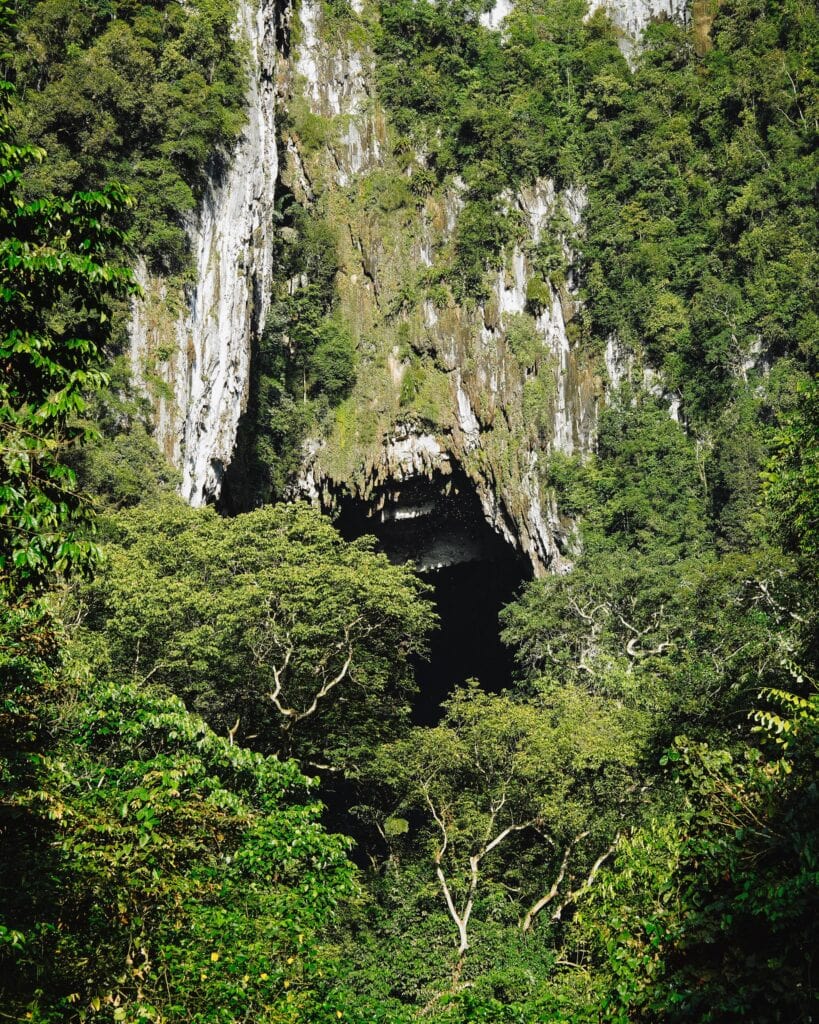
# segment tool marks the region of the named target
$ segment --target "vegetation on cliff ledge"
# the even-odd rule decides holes
[[[278,504],[230,518],[184,506],[149,436],[149,421],[118,360],[104,373],[112,311],[134,291],[123,226],[157,266],[185,265],[181,215],[192,208],[215,148],[234,137],[244,75],[227,1],[20,0],[0,95],[0,1013],[14,1021],[146,1024],[409,1024],[601,1024],[807,1024],[817,1016],[819,670],[816,557],[819,540],[819,395],[810,275],[814,249],[815,10],[797,0],[729,0],[719,10],[707,53],[680,25],[653,24],[632,70],[620,56],[610,24],[573,3],[520,3],[502,35],[482,28],[474,4],[383,1],[377,31],[380,88],[412,161],[424,147],[423,190],[460,173],[468,189],[452,260],[437,282],[468,300],[479,296],[487,264],[515,231],[498,202],[506,190],[545,174],[587,185],[588,214],[576,243],[586,302],[576,343],[600,347],[613,331],[635,359],[599,417],[597,450],[583,461],[544,451],[548,484],[577,519],[582,543],[572,572],[532,581],[502,613],[503,636],[517,658],[514,684],[498,693],[456,678],[435,725],[412,724],[413,669],[435,624],[428,588],[408,565],[392,566],[368,539],[346,543],[315,510]],[[294,211],[288,228],[308,244],[285,255],[295,286],[278,286],[253,401],[271,429],[255,437],[260,493],[283,486],[305,422],[349,398],[356,354],[337,308],[334,226]],[[679,423],[640,372],[646,356],[684,400]],[[538,361],[522,320],[512,342],[521,367]],[[553,246],[538,253],[543,274],[561,273]],[[12,0],[0,0],[0,28],[8,37]],[[335,27],[354,14],[334,3]]]

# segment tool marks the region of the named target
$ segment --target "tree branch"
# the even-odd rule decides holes
[[[525,934],[531,927],[534,919],[540,912],[547,905],[554,899],[565,876],[572,849],[590,833],[586,831],[577,836],[566,847],[557,876],[550,890],[534,904],[527,912],[521,925],[522,930]]]
[[[422,787],[422,792],[435,821],[441,830],[443,841],[433,856],[435,871],[445,899],[449,913],[459,932],[459,955],[463,956],[468,946],[467,929],[468,919],[471,912],[471,900],[467,904],[467,909],[463,917],[458,913],[442,867],[442,861],[448,845],[449,837],[442,817],[438,813],[426,787]]]
[[[585,892],[590,888],[603,865],[614,854],[620,839],[620,833],[617,833],[613,842],[597,859],[593,865],[587,877],[578,888],[570,892],[566,898],[556,909],[551,916],[553,921],[560,920],[564,909],[579,898]]]
[[[274,689],[268,695],[274,705],[281,715],[288,719],[290,724],[294,724],[314,714],[320,702],[348,675],[354,654],[354,645],[350,638],[351,632],[361,619],[357,618],[344,628],[344,640],[335,645],[337,650],[347,647],[346,657],[340,671],[330,679],[326,678],[306,709],[301,711],[284,705],[280,698],[283,676],[289,664],[295,648],[291,645],[287,648],[284,662],[280,667],[272,666],[275,683]],[[322,660],[316,668],[316,674],[320,673],[330,656]]]

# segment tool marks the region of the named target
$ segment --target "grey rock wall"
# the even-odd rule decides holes
[[[171,461],[182,471],[182,495],[194,506],[218,497],[224,468],[231,462],[239,418],[247,400],[251,345],[265,321],[273,271],[269,241],[272,225],[278,162],[275,121],[276,6],[273,0],[241,0],[236,30],[248,43],[250,60],[246,124],[232,154],[217,154],[213,172],[198,210],[186,227],[196,270],[195,284],[180,287],[150,273],[142,261],[136,271],[146,297],[134,301],[131,322],[131,361],[134,374],[154,399],[157,440]]]

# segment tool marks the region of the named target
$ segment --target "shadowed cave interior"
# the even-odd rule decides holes
[[[474,487],[463,472],[457,469],[448,475],[437,474],[430,478],[415,478],[383,487],[367,502],[348,497],[341,498],[337,526],[347,540],[370,534],[377,536],[380,548],[393,562],[413,561],[434,589],[433,597],[441,624],[432,636],[429,661],[416,661],[416,676],[419,688],[413,714],[416,724],[434,724],[440,716],[440,705],[454,687],[468,678],[477,678],[484,689],[495,692],[511,685],[513,660],[499,638],[498,613],[513,597],[523,582],[531,577],[530,564],[486,522]]]

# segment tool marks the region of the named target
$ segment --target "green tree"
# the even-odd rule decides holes
[[[636,763],[639,744],[639,718],[596,699],[580,688],[542,685],[540,698],[526,703],[507,694],[485,694],[474,684],[459,690],[445,703],[441,723],[433,728],[415,728],[408,737],[379,750],[372,767],[374,780],[391,788],[395,800],[380,828],[402,850],[413,849],[415,858],[428,849],[441,896],[457,936],[456,977],[470,943],[470,920],[477,907],[488,913],[501,892],[516,893],[512,909],[525,933],[547,908],[553,922],[592,885],[602,864],[611,856],[628,807],[625,782]],[[401,813],[420,813],[423,824],[413,835]]]
[[[796,411],[787,417],[774,437],[773,452],[764,477],[766,493],[780,537],[785,544],[796,549],[809,558],[819,553],[819,378],[803,383],[798,392],[798,405]]]
[[[215,153],[230,148],[243,123],[246,70],[241,44],[234,31],[237,9],[236,0],[196,0],[192,3],[123,0],[78,4],[64,0],[29,0],[16,6],[18,33],[7,64],[23,98],[14,118],[22,137],[49,150],[50,162],[26,174],[28,195],[68,194],[79,188],[97,187],[113,177],[123,181],[137,200],[132,215],[136,245],[155,270],[178,272],[188,268],[190,255],[182,218],[191,215],[202,193]]]
[[[781,756],[767,757],[749,746],[734,755],[729,751],[679,738],[664,758],[677,788],[677,807],[670,799],[664,812],[621,847],[611,869],[592,893],[584,926],[603,955],[612,977],[603,1019],[623,1024],[627,1021],[708,1022],[742,1019],[768,1024],[809,1023],[816,1006],[815,957],[819,889],[815,867],[818,847],[815,765],[817,720],[814,700],[810,715],[759,716],[776,731],[783,721],[797,722],[799,741]]]
[[[320,327],[318,333],[318,342],[307,363],[308,386],[311,393],[325,395],[331,404],[336,404],[348,394],[355,380],[355,370],[356,354],[354,342],[349,332],[342,323],[332,320],[325,320]]]
[[[817,99],[815,62],[816,10],[798,0],[777,5],[741,0],[720,5],[711,33],[716,45],[703,56],[690,32],[666,20],[649,27],[634,75],[616,90],[615,102],[601,103],[599,92],[584,95],[586,172],[590,190],[580,262],[592,335],[602,344],[613,332],[626,344],[647,350],[654,366],[663,369],[667,384],[681,390],[688,415],[708,422],[731,397],[734,379],[757,379],[758,364],[788,353],[815,371],[816,306],[808,276],[816,258],[816,228],[811,192],[817,168],[813,136]]]
[[[137,291],[130,270],[106,262],[112,247],[122,242],[122,235],[110,218],[130,204],[123,188],[114,184],[101,191],[77,193],[67,199],[53,198],[25,201],[19,193],[23,168],[46,157],[42,150],[13,144],[7,119],[11,92],[5,82],[0,111],[0,351],[0,458],[3,464],[0,491],[0,589],[7,598],[42,589],[58,573],[87,567],[94,551],[84,534],[88,523],[88,510],[76,488],[76,476],[66,463],[68,449],[83,432],[70,428],[70,421],[85,409],[85,395],[104,383],[101,348],[112,300]],[[9,4],[2,4],[0,18],[7,17]]]
[[[0,708],[0,778],[12,787],[31,767],[22,752],[37,745],[36,707],[40,688],[56,655],[56,630],[40,602],[44,591],[62,577],[89,569],[95,558],[90,507],[78,489],[69,454],[86,432],[71,425],[85,407],[85,396],[103,383],[102,350],[111,304],[136,291],[131,272],[108,261],[109,255],[124,239],[114,222],[130,202],[120,185],[59,198],[25,199],[22,187],[23,174],[34,165],[45,165],[45,154],[40,148],[18,145],[11,127],[16,99],[13,87],[4,79],[0,81],[0,673],[2,701]],[[0,0],[0,35],[5,69],[13,4]]]
[[[423,585],[408,566],[391,566],[384,556],[375,554],[369,539],[346,544],[325,517],[304,506],[274,506],[225,520],[211,510],[192,510],[173,495],[121,513],[107,521],[106,563],[93,583],[78,595],[84,622],[81,636],[93,664],[116,678],[159,682],[175,691],[218,728],[229,729],[239,718],[242,735],[256,735],[262,749],[296,754],[310,762],[353,769],[367,748],[405,721],[414,684],[409,657],[424,651],[426,634],[434,620]]]
[[[41,811],[40,834],[23,829],[6,836],[8,868],[0,878],[4,925],[0,935],[0,996],[6,1011],[43,1021],[74,1020],[147,1022],[200,1020],[220,1024],[240,1019],[337,1021],[338,1003],[324,1004],[322,976],[332,965],[323,950],[343,902],[355,899],[358,890],[345,839],[327,834],[320,823],[321,807],[295,764],[253,753],[214,733],[176,698],[158,695],[152,688],[137,684],[89,683],[70,690],[70,700],[55,706],[50,724],[58,743],[42,761],[35,789],[19,793],[11,806]]]
[[[150,401],[134,383],[126,357],[118,356],[110,360],[106,368],[107,385],[87,397],[87,407],[78,425],[84,426],[90,435],[82,446],[71,452],[70,463],[75,470],[80,487],[91,495],[97,508],[115,509],[134,505],[178,484],[179,474],[168,462],[152,436],[152,411]]]

